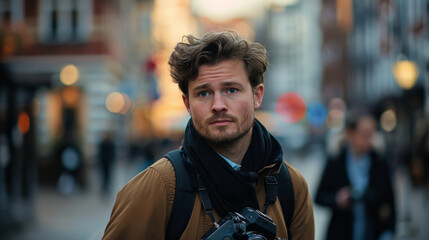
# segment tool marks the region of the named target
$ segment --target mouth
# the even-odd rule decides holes
[[[215,126],[224,126],[228,125],[233,122],[232,120],[228,119],[217,119],[215,120],[210,122],[210,125]]]

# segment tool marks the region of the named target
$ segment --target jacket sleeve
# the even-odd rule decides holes
[[[119,191],[117,198],[112,211],[111,216],[104,233],[103,239],[107,240],[120,239],[165,239],[165,231],[169,217],[167,214],[171,208],[170,204],[174,198],[174,191],[175,177],[173,167],[167,168],[161,166],[167,164],[168,161],[159,161],[135,177]],[[169,172],[174,177],[167,177]]]
[[[315,240],[315,229],[314,222],[313,205],[312,200],[310,195],[307,183],[303,176],[292,166],[288,164],[289,172],[290,172],[295,196],[295,203],[294,212],[290,228],[292,235],[292,239],[309,240]]]
[[[316,193],[315,202],[320,205],[334,209],[338,208],[336,201],[336,195],[339,189],[343,182],[341,178],[340,180],[337,175],[339,175],[341,170],[338,166],[335,166],[333,159],[328,159],[325,167]]]

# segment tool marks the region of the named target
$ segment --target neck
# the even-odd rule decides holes
[[[368,152],[358,151],[352,147],[350,148],[351,152],[352,156],[353,156],[359,159],[361,157],[367,154],[368,154]]]
[[[234,142],[230,142],[225,144],[218,144],[208,143],[208,144],[213,150],[227,158],[233,162],[237,164],[241,164],[244,156],[245,155],[250,144],[252,135],[252,131],[250,130],[247,134],[239,139],[235,140]]]

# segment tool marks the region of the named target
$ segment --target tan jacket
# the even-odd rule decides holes
[[[165,232],[168,222],[174,199],[175,191],[175,174],[174,169],[170,161],[166,158],[162,158],[147,169],[136,176],[118,192],[117,198],[112,211],[110,220],[107,225],[103,238],[107,240],[114,239],[157,239],[161,240],[165,238]],[[313,204],[308,189],[306,181],[296,168],[287,163],[288,168],[290,173],[295,194],[295,205],[291,228],[293,235],[293,239],[313,240],[315,231],[314,227]],[[197,193],[192,214],[187,226],[180,239],[183,240],[200,239],[213,225],[208,215],[204,211],[198,194]],[[287,238],[287,232],[279,200],[268,207],[267,215],[271,217],[277,226],[277,236],[283,238]],[[261,210],[265,200],[265,191],[263,177],[258,183],[256,189],[257,196]],[[219,215],[215,213],[216,221],[220,220]]]

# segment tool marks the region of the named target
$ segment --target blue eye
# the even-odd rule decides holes
[[[229,88],[228,91],[230,93],[236,93],[238,90],[235,88]]]
[[[208,92],[207,91],[203,91],[199,93],[198,92],[198,96],[202,97],[206,97],[208,94]]]

